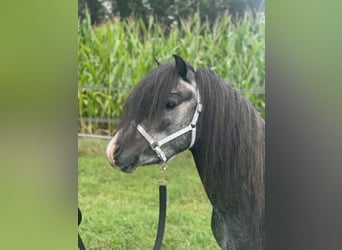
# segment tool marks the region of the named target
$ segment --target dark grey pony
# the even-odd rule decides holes
[[[239,92],[226,83],[212,71],[206,68],[200,68],[196,70],[179,56],[174,55],[175,62],[159,65],[145,76],[132,92],[125,105],[124,116],[117,132],[107,147],[107,156],[111,165],[127,173],[134,171],[136,167],[166,161],[183,151],[189,148],[193,155],[199,175],[209,199],[213,207],[211,224],[213,233],[218,243],[222,249],[231,249],[252,250],[264,248],[264,212],[265,208],[264,165],[264,132],[265,124],[251,104],[241,96]]]

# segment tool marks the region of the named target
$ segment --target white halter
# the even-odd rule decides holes
[[[162,162],[167,162],[168,160],[164,152],[160,147],[165,144],[190,131],[192,132],[191,135],[191,142],[188,148],[188,149],[192,147],[194,145],[196,137],[196,126],[200,112],[202,111],[202,105],[200,99],[200,95],[198,89],[197,90],[197,104],[195,112],[192,120],[190,124],[182,129],[178,130],[178,131],[171,134],[164,138],[159,141],[155,141],[145,130],[140,124],[137,125],[137,129],[140,133],[147,141],[152,150],[156,153]]]

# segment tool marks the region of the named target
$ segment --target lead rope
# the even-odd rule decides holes
[[[159,183],[159,212],[158,229],[156,238],[153,250],[160,250],[162,245],[165,228],[166,216],[167,196],[167,188],[166,186],[167,182],[165,179],[165,172],[167,168],[168,167],[166,162],[163,162],[160,168],[161,172]]]
[[[78,249],[80,250],[84,250],[86,249],[82,240],[79,233],[78,234]],[[82,220],[82,214],[80,209],[78,207],[78,225],[79,227]]]

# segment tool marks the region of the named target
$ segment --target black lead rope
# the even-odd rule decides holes
[[[85,247],[81,238],[78,232],[78,249],[83,250],[85,250]],[[82,214],[79,208],[78,209],[78,226],[79,226],[82,220]]]
[[[156,238],[153,250],[160,250],[161,248],[162,243],[164,234],[166,217],[166,213],[167,195],[167,190],[166,185],[162,184],[160,185],[159,186],[159,214],[158,229]]]
[[[167,190],[166,186],[167,182],[165,179],[165,172],[167,168],[168,167],[166,162],[163,162],[160,168],[161,172],[159,183],[159,214],[158,229],[154,247],[153,250],[160,250],[162,245],[165,228],[166,215],[167,197]]]

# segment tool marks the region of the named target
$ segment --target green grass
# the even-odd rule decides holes
[[[141,167],[131,174],[126,174],[112,168],[108,163],[105,156],[106,141],[91,139],[79,139],[79,150],[78,171],[79,203],[83,216],[83,220],[79,230],[87,249],[152,249],[156,235],[159,209],[158,192],[158,181],[160,173],[158,165]],[[196,250],[201,249],[219,249],[210,229],[211,206],[206,196],[192,158],[190,152],[184,152],[170,162],[166,174],[169,200],[167,208],[167,219],[163,245],[163,249],[190,249]]]

